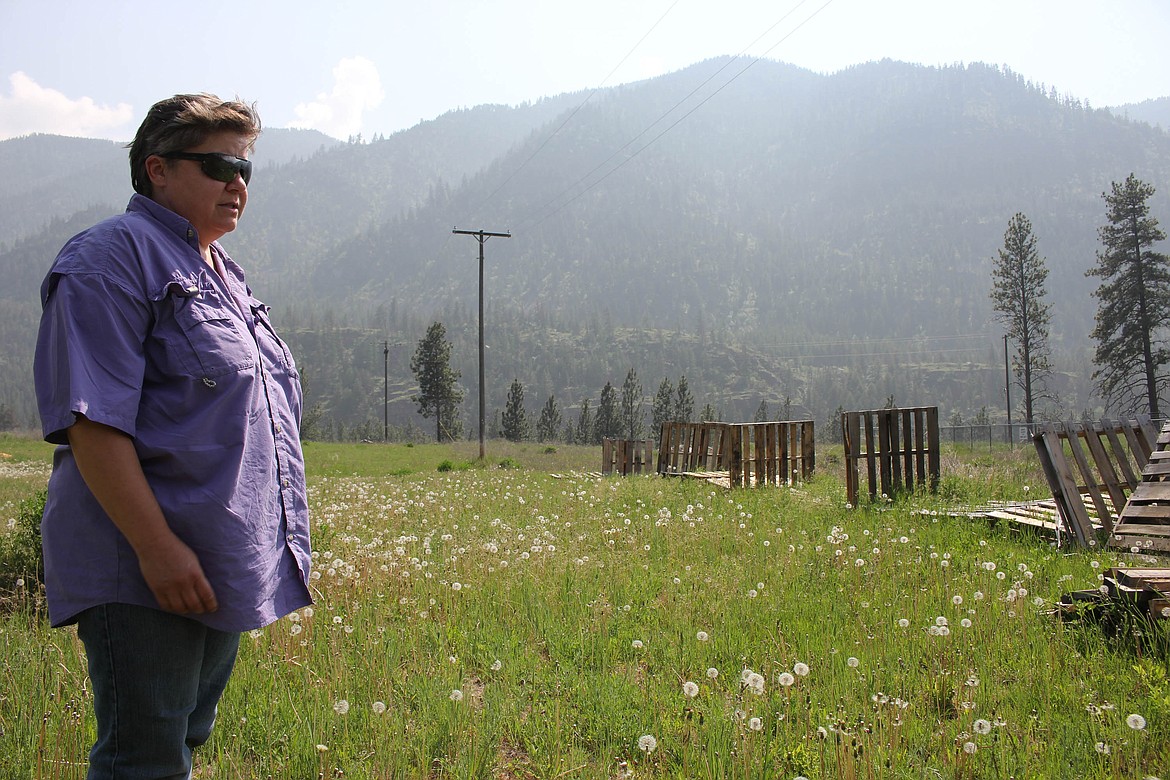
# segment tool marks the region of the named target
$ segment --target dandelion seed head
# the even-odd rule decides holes
[[[464,696],[463,692],[459,689],[453,689],[449,695],[449,699],[454,702],[459,702],[463,700]]]
[[[704,631],[701,630],[697,632],[696,637],[697,641],[702,642],[707,642],[709,639],[709,635]]]
[[[968,755],[976,753],[977,747],[974,742],[969,741],[964,743],[963,748],[964,753],[968,754]]]
[[[991,732],[991,723],[985,719],[976,719],[973,724],[973,731],[978,734],[985,735]]]
[[[1126,719],[1126,723],[1131,729],[1138,730],[1142,730],[1146,728],[1147,723],[1145,718],[1139,714],[1129,714]]]
[[[750,730],[757,731],[761,731],[763,727],[762,720],[758,717],[752,717],[749,721],[748,725]]]
[[[697,696],[699,692],[699,687],[695,682],[687,680],[683,684],[682,689],[685,696],[689,698],[693,698]]]
[[[801,677],[807,676],[810,671],[808,665],[802,662],[795,662],[793,669],[794,674]]]
[[[332,706],[335,713],[339,715],[345,715],[349,712],[350,705],[348,701],[344,699],[340,699]]]
[[[375,701],[372,705],[372,709],[375,714],[381,714],[385,713],[387,708],[385,703],[381,701]]]
[[[711,667],[707,669],[706,673],[708,677],[713,680],[717,679],[719,674],[718,669],[714,667]]]
[[[639,737],[638,742],[638,748],[645,753],[648,754],[652,753],[657,747],[657,741],[654,736],[647,734]]]

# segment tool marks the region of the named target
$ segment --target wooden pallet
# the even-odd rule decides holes
[[[627,440],[604,438],[602,442],[602,473],[606,475],[617,473],[622,476],[633,474],[652,473],[654,469],[653,448],[653,440]]]
[[[1166,422],[1156,439],[1141,469],[1141,481],[1134,488],[1113,529],[1107,544],[1112,547],[1148,550],[1170,551],[1170,422]]]
[[[1126,506],[1129,495],[1139,484],[1140,475],[1150,456],[1154,439],[1153,429],[1148,419],[1139,419],[1123,423],[1104,420],[1098,423],[1050,423],[1040,427],[1033,435],[1033,441],[1052,494],[1061,528],[1082,547],[1093,547],[1100,543],[1103,535],[1111,540],[1118,517],[1117,508]]]
[[[1124,625],[1127,618],[1139,617],[1151,620],[1161,620],[1170,618],[1170,568],[1143,568],[1115,567],[1106,570],[1103,576],[1103,587],[1064,594],[1056,609],[1063,620],[1079,620],[1084,614],[1092,614],[1095,619],[1111,626]]]
[[[811,420],[801,421],[778,421],[755,423],[689,423],[665,422],[661,428],[657,468],[658,474],[706,479],[721,485],[724,480],[732,487],[771,485],[790,485],[811,477],[815,467],[814,425]]]
[[[878,497],[879,488],[882,495],[889,497],[901,492],[911,492],[921,487],[934,492],[937,488],[941,473],[938,407],[915,407],[843,412],[841,419],[841,428],[845,451],[846,497],[850,505],[857,505],[861,496],[862,475],[868,478],[868,495],[871,501]]]

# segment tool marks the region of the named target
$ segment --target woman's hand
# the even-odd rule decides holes
[[[203,571],[197,556],[170,528],[143,473],[132,440],[122,432],[79,415],[75,424],[68,429],[70,445],[81,475],[103,509],[130,543],[136,554],[143,577],[163,610],[182,614],[198,614],[217,611],[218,605],[214,592]]]

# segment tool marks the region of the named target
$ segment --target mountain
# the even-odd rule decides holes
[[[1161,97],[1134,104],[1126,104],[1108,108],[1110,112],[1117,116],[1133,120],[1146,122],[1152,125],[1157,126],[1164,130],[1170,130],[1170,97]]]
[[[981,65],[930,68],[889,61],[871,63],[826,76],[781,63],[721,58],[648,81],[518,105],[465,108],[384,138],[283,152],[254,176],[247,215],[226,243],[287,335],[304,370],[310,397],[329,426],[381,428],[384,367],[396,426],[419,422],[410,405],[409,354],[433,318],[445,322],[466,387],[475,388],[477,241],[451,228],[513,233],[485,244],[489,404],[500,409],[512,377],[523,381],[533,410],[554,394],[568,410],[635,367],[650,396],[662,379],[686,375],[700,407],[709,402],[729,419],[749,419],[762,400],[828,424],[836,407],[873,409],[893,396],[903,405],[939,405],[945,415],[1002,408],[1002,333],[989,304],[991,262],[1013,213],[1029,215],[1048,265],[1058,414],[1077,414],[1093,406],[1088,359],[1095,304],[1085,271],[1095,264],[1097,229],[1105,220],[1101,193],[1131,172],[1160,189],[1150,205],[1166,227],[1170,222],[1170,134],[1149,124],[1053,95],[1012,71]],[[129,191],[106,143],[37,137],[0,143],[0,203],[12,207],[0,231],[0,322],[27,323],[43,271],[65,238],[101,215],[121,208]],[[0,375],[0,401],[30,416],[28,395]],[[38,179],[26,166],[33,140],[38,158],[62,160]],[[14,346],[8,359],[20,377],[28,357]],[[267,154],[277,130],[264,132],[255,156]],[[14,323],[7,344],[24,344]]]

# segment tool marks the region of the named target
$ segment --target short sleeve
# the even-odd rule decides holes
[[[34,365],[34,376],[43,434],[47,442],[68,444],[65,430],[75,422],[77,413],[135,437],[145,366],[144,344],[151,322],[150,306],[103,275],[95,273],[55,273],[46,281],[43,310]]]

